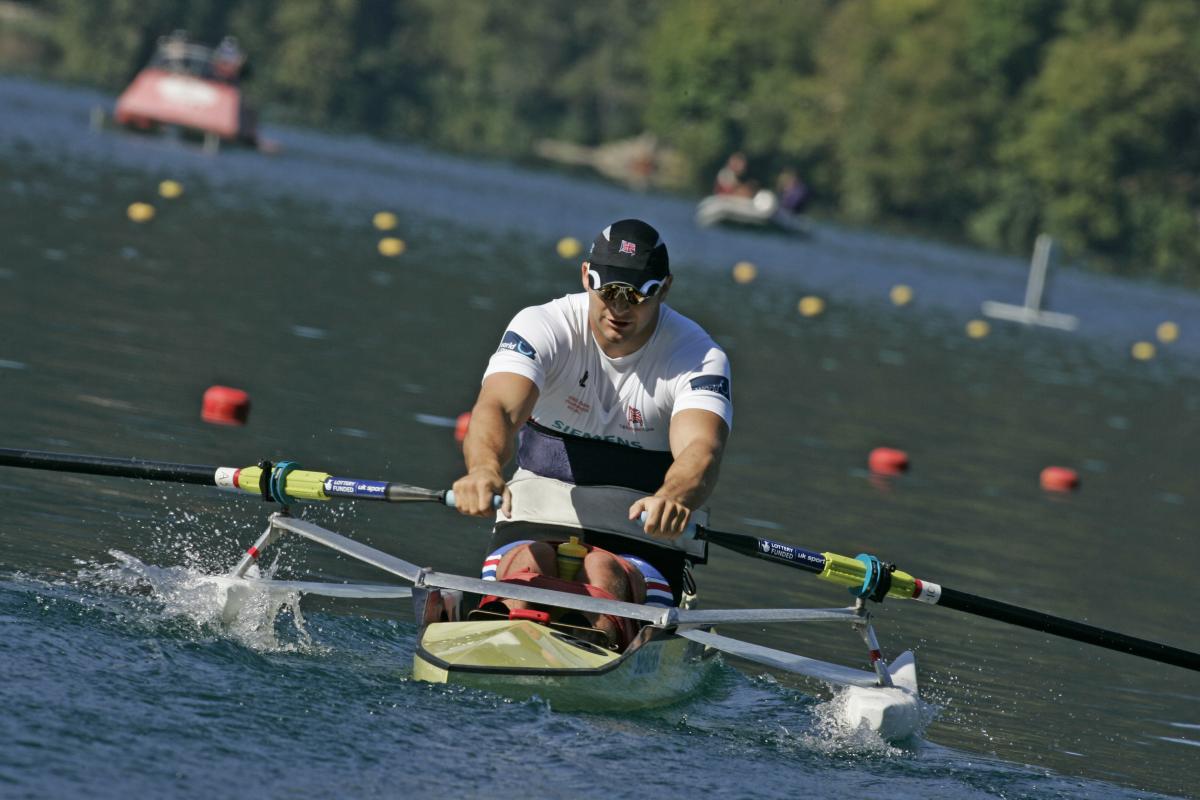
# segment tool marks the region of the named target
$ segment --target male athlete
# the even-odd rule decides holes
[[[553,586],[557,573],[554,548],[541,529],[510,525],[517,486],[516,510],[555,502],[582,506],[592,502],[586,487],[620,487],[620,504],[615,513],[637,521],[645,513],[644,534],[663,545],[641,547],[642,558],[629,554],[624,538],[607,538],[588,527],[586,544],[610,544],[622,555],[592,547],[576,580],[619,600],[668,604],[678,599],[685,554],[663,549],[676,540],[713,490],[732,417],[729,364],[726,355],[701,327],[663,303],[672,284],[666,245],[653,227],[637,219],[615,221],[597,236],[580,271],[583,291],[520,311],[511,322],[485,372],[463,447],[467,474],[453,484],[458,510],[467,515],[493,515],[493,495],[504,496],[484,577],[513,580],[515,575],[538,576],[533,585]],[[518,471],[510,485],[501,473],[516,449]],[[605,617],[594,624],[603,629],[618,628],[620,620]],[[524,607],[518,601],[505,601],[510,608]]]

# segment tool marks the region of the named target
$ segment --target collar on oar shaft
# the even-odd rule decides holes
[[[295,462],[285,461],[274,464],[265,460],[258,465],[238,469],[221,467],[217,472],[215,483],[219,488],[258,495],[268,502],[272,501],[287,505],[299,500],[325,501],[331,498],[325,487],[332,476],[326,473],[299,469]]]

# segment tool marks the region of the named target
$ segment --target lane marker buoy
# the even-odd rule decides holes
[[[1134,359],[1141,361],[1145,361],[1153,359],[1156,354],[1156,349],[1153,343],[1145,341],[1140,341],[1133,344],[1131,350],[1131,354]]]
[[[182,185],[174,180],[168,179],[160,182],[158,189],[160,196],[166,199],[175,199],[182,195],[184,190]]]
[[[398,223],[398,219],[396,215],[389,211],[380,211],[373,215],[372,221],[375,228],[381,231],[389,231],[395,229]]]
[[[221,385],[213,385],[206,390],[203,396],[201,418],[208,423],[234,426],[243,425],[248,421],[250,402],[249,394],[243,390]]]
[[[910,286],[899,284],[892,287],[889,294],[892,303],[896,306],[903,306],[909,303],[913,297],[913,292]]]
[[[148,203],[140,202],[134,202],[127,207],[127,215],[130,220],[136,223],[144,223],[149,221],[154,218],[156,212],[154,207]]]
[[[385,237],[378,242],[378,250],[381,255],[388,257],[395,257],[404,253],[407,248],[405,241],[401,239],[393,237]]]
[[[871,472],[884,475],[897,475],[906,471],[909,466],[909,457],[905,451],[887,447],[878,447],[871,451],[868,458],[868,465]]]
[[[814,317],[820,315],[825,309],[825,302],[822,298],[815,296],[804,296],[799,302],[797,307],[800,314],[805,317]]]
[[[467,433],[471,417],[471,412],[467,411],[460,414],[456,419],[454,436],[456,441],[461,444],[464,440]]]
[[[1178,339],[1179,333],[1179,328],[1177,324],[1171,321],[1164,321],[1157,326],[1156,333],[1158,340],[1166,345],[1174,342]]]
[[[966,326],[966,334],[973,339],[981,339],[987,336],[990,332],[990,325],[986,321],[978,319],[973,319],[968,322]]]
[[[1039,481],[1042,488],[1047,491],[1060,492],[1069,492],[1078,488],[1080,484],[1078,473],[1073,469],[1057,466],[1048,466],[1041,471]]]
[[[564,237],[557,242],[556,249],[557,253],[561,258],[568,259],[573,259],[579,256],[582,251],[582,246],[580,242],[573,237]]]
[[[732,276],[736,283],[745,284],[752,282],[757,277],[757,267],[752,263],[748,261],[740,261],[733,267]]]

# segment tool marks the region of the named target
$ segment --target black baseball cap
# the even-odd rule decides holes
[[[613,223],[604,229],[595,239],[587,257],[590,281],[594,290],[611,283],[623,283],[643,291],[647,283],[652,281],[659,285],[670,273],[667,247],[656,229],[643,221],[635,219],[626,219]]]

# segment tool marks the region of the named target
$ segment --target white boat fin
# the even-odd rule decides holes
[[[855,669],[735,639],[710,632],[697,630],[679,630],[677,635],[721,651],[730,655],[789,672],[815,678],[835,686],[875,687],[879,684],[875,673]]]
[[[914,654],[910,651],[905,651],[889,664],[889,670],[894,686],[914,693],[918,692],[917,674]]]

